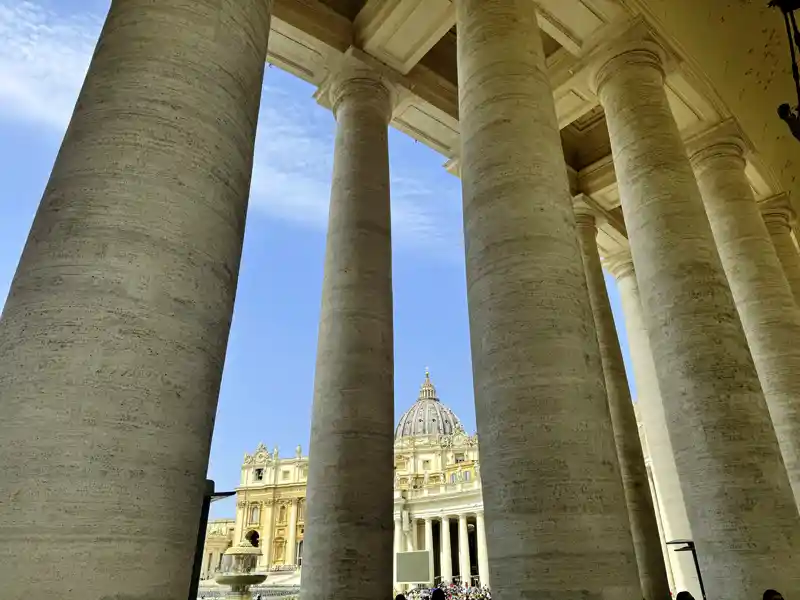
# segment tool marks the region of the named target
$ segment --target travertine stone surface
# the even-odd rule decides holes
[[[392,514],[394,416],[392,280],[388,141],[388,123],[391,111],[391,95],[387,88],[372,72],[346,65],[329,91],[337,125],[312,415],[301,600],[329,600],[337,598],[372,600],[385,596],[392,586]]]
[[[760,216],[753,192],[745,173],[744,142],[736,137],[721,137],[713,132],[693,143],[691,159],[717,247],[762,386],[795,498],[800,498],[800,343],[800,308],[796,303],[766,226]]]
[[[660,51],[655,45],[645,42],[609,52],[598,71],[595,81],[607,119],[617,179],[649,336],[676,463],[708,596],[733,600],[753,599],[771,587],[790,595],[800,593],[795,571],[800,549],[800,520],[767,408],[693,174],[666,97]]]
[[[796,217],[786,194],[780,194],[758,203],[760,210],[785,274],[793,293],[796,302],[800,307],[800,256],[791,235],[792,227]]]
[[[525,597],[569,599],[640,597],[641,593],[593,323],[552,96],[546,72],[535,8],[529,0],[456,0],[463,200],[467,279],[477,423],[481,446],[481,469],[492,594],[500,600]]]
[[[621,351],[606,287],[596,241],[597,232],[595,216],[590,208],[577,197],[575,204],[575,214],[578,240],[580,245],[600,352],[616,446],[623,483],[642,590],[645,600],[662,600],[669,597],[670,591],[661,542],[633,406]]]
[[[114,0],[14,278],[0,323],[0,440],[3,498],[0,502],[0,581],[4,600],[37,597],[64,600],[184,600],[187,594],[204,490],[209,448],[234,301],[241,252],[268,35],[270,2],[259,0]]]
[[[630,253],[625,251],[606,258],[605,265],[616,280],[625,319],[625,327],[629,345],[640,416],[647,440],[650,461],[652,466],[654,486],[662,518],[664,541],[683,539],[693,539],[667,427],[665,414],[646,328],[644,324],[638,287]],[[665,559],[669,561],[676,591],[687,590],[697,599],[702,596],[693,561],[689,553],[677,553],[665,547]]]

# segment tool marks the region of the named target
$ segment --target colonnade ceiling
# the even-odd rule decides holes
[[[327,106],[326,82],[346,54],[357,59],[383,73],[400,90],[391,125],[446,156],[446,169],[458,176],[459,135],[455,11],[451,0],[275,0],[268,61],[317,86],[316,100]],[[538,4],[544,51],[553,91],[566,163],[575,195],[581,193],[602,214],[598,242],[602,254],[614,253],[627,244],[604,115],[590,86],[589,70],[597,50],[610,41],[643,29],[662,44],[668,52],[667,95],[680,131],[687,141],[731,116],[729,109],[709,83],[709,78],[675,41],[674,31],[661,25],[668,0],[532,0]],[[779,181],[761,155],[752,152],[746,169],[757,197],[764,198],[781,191]],[[680,0],[681,6],[728,4],[722,0]],[[697,34],[713,39],[713,29]]]

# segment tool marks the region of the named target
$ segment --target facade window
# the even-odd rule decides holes
[[[254,470],[254,480],[257,481],[263,481],[264,472],[263,468],[258,468]]]
[[[249,522],[252,523],[257,523],[259,522],[260,514],[259,506],[255,505],[251,507],[250,512],[250,518]]]
[[[289,470],[284,470],[282,473],[282,479],[283,481],[287,481],[291,478],[290,477],[291,474]]]
[[[285,541],[282,539],[276,539],[274,543],[274,559],[276,562],[280,561],[282,562],[284,558]]]
[[[468,481],[467,482],[471,480],[471,473],[470,471],[466,471],[463,473],[464,481]]]
[[[452,473],[450,476],[450,483],[456,483],[457,479],[457,477],[456,473]]]
[[[286,521],[286,507],[285,505],[281,505],[279,509],[278,518],[278,522],[281,523],[285,523]]]
[[[455,463],[461,463],[465,462],[465,457],[463,453],[459,453],[455,455]]]
[[[423,460],[423,470],[430,470],[430,460]]]

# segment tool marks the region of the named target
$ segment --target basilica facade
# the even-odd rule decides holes
[[[206,473],[241,261],[260,103],[281,101],[264,82],[267,61],[315,86],[314,97],[336,120],[309,451],[312,462],[260,450],[245,467],[233,537],[249,536],[267,550],[263,568],[303,566],[302,600],[376,600],[392,585],[391,558],[405,544],[430,546],[435,576],[483,573],[481,507],[443,508],[448,493],[480,485],[493,594],[500,600],[525,598],[662,600],[670,595],[662,540],[693,540],[708,598],[751,600],[770,588],[799,597],[800,519],[800,287],[798,146],[775,109],[795,96],[783,19],[766,1],[663,0],[113,0],[0,317],[0,464],[9,501],[0,502],[0,572],[4,599],[187,598],[207,485]],[[422,396],[426,409],[395,434],[390,125],[440,153],[461,183],[467,305],[481,469],[470,468],[468,436],[427,419],[436,400]],[[646,449],[642,449],[602,269],[617,279]],[[214,524],[221,539],[232,529],[227,522]]]
[[[468,434],[454,412],[440,400],[427,370],[417,400],[400,418],[395,432],[394,455],[394,553],[429,550],[431,581],[418,583],[460,582],[489,585],[477,436]],[[306,484],[309,460],[298,445],[292,457],[281,457],[277,447],[271,450],[262,443],[251,453],[246,453],[242,465],[240,483],[236,490],[236,518],[214,520],[208,523],[201,578],[208,581],[227,566],[222,558],[227,549],[246,540],[263,548],[258,569],[268,573],[267,585],[291,585],[299,583],[305,532]]]

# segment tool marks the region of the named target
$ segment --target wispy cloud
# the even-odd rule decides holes
[[[61,135],[68,122],[102,25],[102,13],[62,14],[41,0],[0,0],[0,114],[0,118],[28,123],[47,133]],[[251,208],[268,217],[320,230],[326,227],[331,174],[335,125],[331,114],[312,103],[311,88],[292,84],[289,75],[270,68],[267,75],[256,146],[256,158],[251,198]],[[420,161],[437,161],[439,156],[422,148],[417,152],[403,148],[400,159],[392,156],[392,211],[394,238],[401,247],[423,250],[444,259],[458,258],[461,252],[457,194],[454,185],[438,172],[439,164],[420,169]]]
[[[62,131],[70,117],[102,24],[101,18],[96,15],[60,15],[41,4],[28,1],[0,0],[0,102],[0,111],[11,117],[44,125]]]

